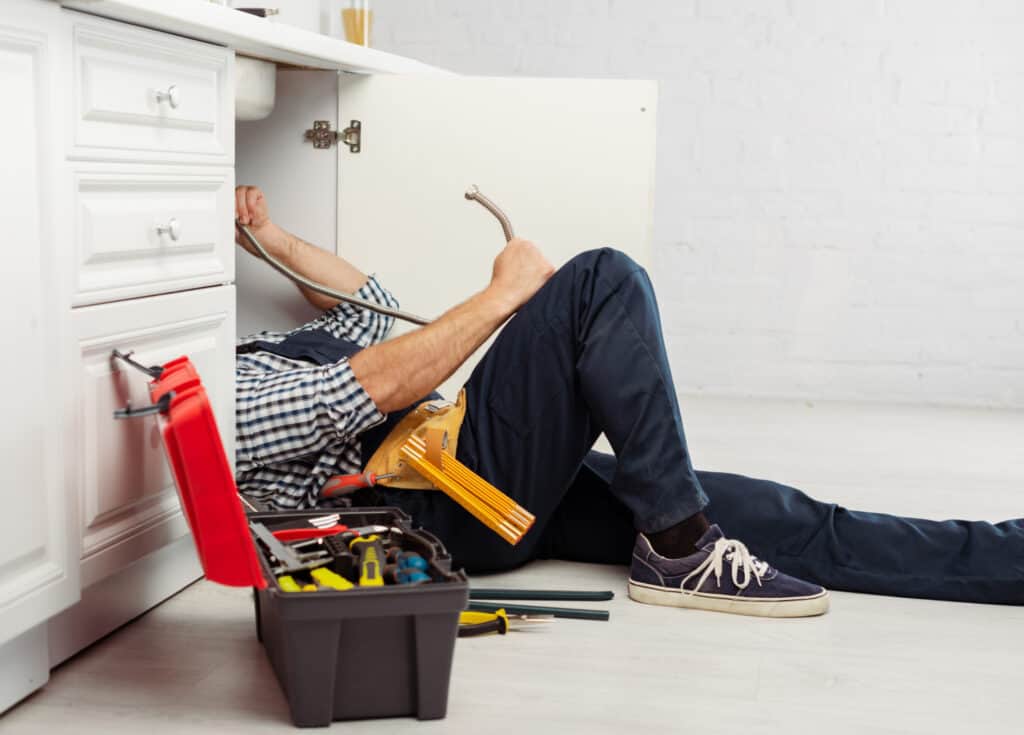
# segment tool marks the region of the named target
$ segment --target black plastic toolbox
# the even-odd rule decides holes
[[[206,578],[221,584],[255,588],[257,631],[288,700],[296,726],[328,726],[333,720],[414,715],[421,719],[444,718],[459,614],[468,603],[468,582],[463,571],[452,571],[450,558],[438,538],[413,526],[410,517],[397,508],[327,509],[299,512],[245,514],[207,397],[198,375],[187,357],[147,369],[116,353],[154,378],[149,387],[153,407],[119,412],[123,418],[159,413],[161,434]],[[276,527],[305,526],[309,519],[335,513],[339,523],[351,527],[378,525],[394,529],[381,533],[382,541],[419,554],[427,563],[429,582],[372,587],[356,586],[348,590],[283,591],[249,524],[262,523],[271,534]],[[335,573],[353,578],[351,561],[337,556],[329,564]]]
[[[353,589],[345,591],[285,592],[275,583],[255,593],[257,631],[288,700],[294,724],[301,727],[329,725],[331,721],[398,716],[438,719],[446,714],[452,660],[460,613],[468,603],[468,585],[464,572],[450,572],[450,559],[440,541],[420,528],[414,534],[429,543],[403,544],[403,548],[419,552],[430,564],[431,583]],[[397,508],[339,510],[340,523],[350,526],[383,525],[412,530],[410,518]],[[321,512],[251,514],[250,519],[264,524],[272,531],[277,524],[325,514]],[[267,561],[260,555],[268,579],[273,579]]]

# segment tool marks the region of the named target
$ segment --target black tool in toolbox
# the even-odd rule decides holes
[[[147,369],[116,350],[114,356],[148,374],[152,406],[118,411],[118,419],[158,414],[163,440],[198,553],[208,579],[225,585],[254,587],[257,631],[287,698],[293,722],[298,726],[326,726],[335,720],[411,715],[423,719],[443,718],[446,713],[451,666],[460,613],[469,599],[465,573],[451,570],[451,559],[438,538],[413,526],[410,517],[397,508],[341,510],[325,525],[323,511],[245,514],[206,393],[191,362],[186,357]],[[345,533],[298,539],[288,529],[343,527],[379,531],[382,548],[422,557],[429,583],[359,586],[355,558],[348,545],[338,546]],[[351,662],[359,662],[359,675],[352,675]]]

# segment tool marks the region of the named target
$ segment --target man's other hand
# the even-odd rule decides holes
[[[236,206],[235,218],[242,224],[246,225],[263,246],[273,251],[273,247],[280,238],[271,221],[266,200],[262,191],[257,186],[246,186],[242,185],[235,188]],[[240,245],[253,255],[259,255],[236,229],[236,243]]]
[[[505,247],[496,258],[494,262],[491,282],[487,290],[504,304],[510,314],[515,312],[539,290],[555,271],[554,267],[533,243],[519,238],[514,238]]]

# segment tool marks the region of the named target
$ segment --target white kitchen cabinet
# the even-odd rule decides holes
[[[279,224],[379,275],[409,310],[432,317],[485,285],[503,237],[494,218],[462,195],[474,183],[506,210],[519,235],[535,240],[557,264],[587,248],[612,245],[647,263],[651,233],[656,87],[650,82],[462,78],[424,64],[273,24],[208,3],[149,0],[60,0],[67,10],[48,0],[12,0],[0,6],[0,80],[7,95],[18,101],[0,119],[5,175],[0,181],[0,211],[17,247],[0,272],[0,292],[12,341],[5,376],[19,391],[10,399],[2,455],[11,475],[0,534],[0,711],[46,680],[47,669],[197,578],[199,570],[150,419],[115,422],[110,412],[125,401],[145,403],[145,378],[109,361],[112,348],[133,349],[143,363],[159,363],[185,353],[194,359],[210,393],[229,455],[233,455],[233,343],[237,333],[294,326],[311,316],[292,285],[247,254],[234,264],[231,192],[235,182],[261,185]],[[277,106],[267,120],[235,125],[232,96],[235,51],[304,69],[279,68]],[[302,136],[315,120],[328,120],[336,131],[360,121],[359,152],[343,144],[317,150]],[[471,365],[445,386],[453,394]]]
[[[136,164],[76,165],[70,175],[74,224],[74,306],[80,306],[226,283],[234,280],[234,236],[232,223],[234,208],[234,177],[232,168]]]
[[[486,286],[493,260],[505,241],[494,217],[463,195],[473,183],[504,209],[519,236],[534,240],[557,266],[583,250],[605,246],[620,248],[642,263],[649,262],[652,219],[657,88],[652,81],[493,78],[438,75],[337,75],[337,114],[329,120],[336,131],[360,121],[360,145],[357,153],[343,143],[318,151],[301,137],[303,120],[307,128],[323,114],[335,73],[279,70],[278,82],[288,106],[279,104],[267,120],[238,124],[236,160],[236,182],[259,185],[266,192],[273,219],[305,239],[333,248],[365,270],[374,273],[398,296],[404,309],[431,318]],[[244,255],[239,262],[239,334],[296,324],[294,314],[268,303],[267,293],[278,303],[295,302],[294,288],[265,266]],[[454,397],[476,363],[473,358],[444,385],[441,392]],[[337,238],[327,232],[333,223]]]
[[[62,57],[57,8],[51,4],[13,0],[0,18],[0,87],[8,102],[0,119],[0,216],[6,244],[0,275],[0,308],[6,345],[3,370],[4,418],[0,432],[0,464],[4,472],[0,521],[0,710],[44,683],[48,676],[44,621],[79,598],[77,506],[67,487],[62,414],[68,356],[66,255],[61,251],[61,224],[54,214],[63,208],[58,185],[60,149],[53,145],[60,108],[55,79]]]
[[[50,658],[55,664],[169,596],[202,574],[190,542],[176,543],[189,533],[154,416],[115,420],[113,412],[128,405],[139,408],[149,404],[146,375],[111,357],[113,349],[131,353],[142,365],[159,365],[187,354],[203,379],[229,456],[233,455],[234,391],[235,293],[231,285],[75,309],[72,316],[75,356],[71,371],[76,376],[72,394],[74,443],[67,450],[75,457],[72,484],[81,502],[81,566],[82,602],[51,622]],[[143,583],[134,585],[134,595],[127,599],[123,588],[133,586],[125,576],[141,559],[148,569]],[[153,555],[162,555],[158,563],[151,563]]]
[[[72,27],[72,96],[69,155],[76,159],[182,162],[230,164],[233,153],[233,102],[231,78],[233,55],[230,50],[124,24],[92,19],[86,15],[67,13],[67,19]]]

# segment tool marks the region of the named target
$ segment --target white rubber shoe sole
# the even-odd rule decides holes
[[[630,598],[640,603],[696,609],[751,616],[779,618],[807,617],[821,615],[829,611],[830,597],[827,589],[814,596],[768,599],[748,598],[699,592],[692,594],[685,594],[677,590],[636,582],[631,579],[628,585],[628,593]]]

